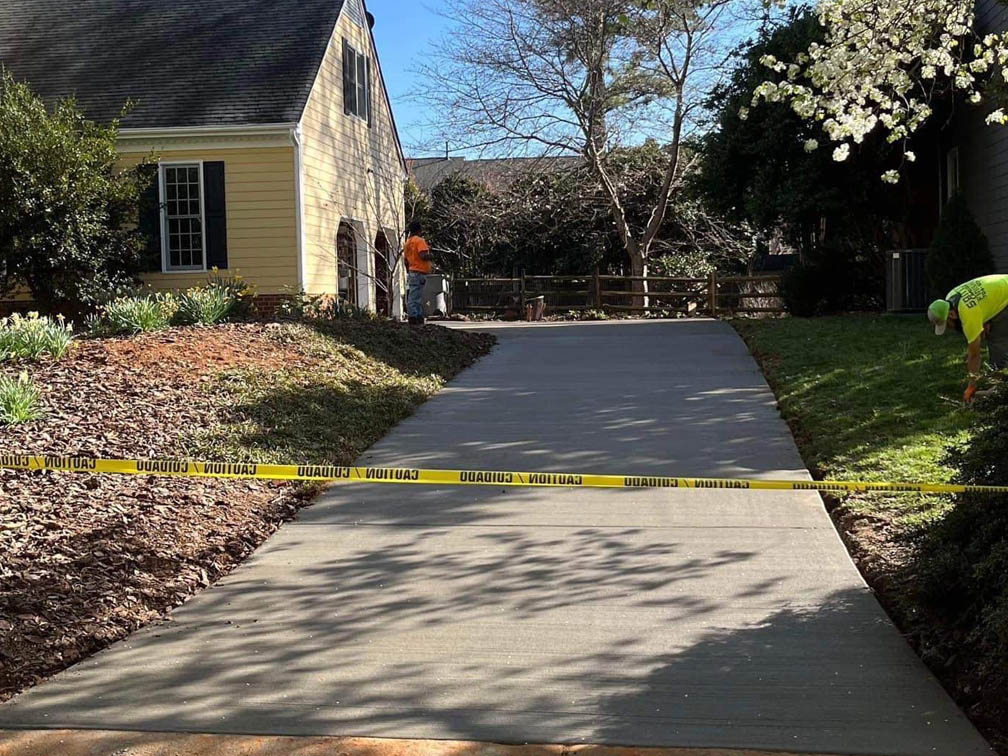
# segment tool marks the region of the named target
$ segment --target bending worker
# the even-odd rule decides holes
[[[968,386],[964,395],[964,402],[970,402],[975,394],[982,364],[981,347],[981,336],[986,333],[990,362],[996,370],[1008,368],[1008,275],[989,275],[971,280],[956,287],[943,299],[935,300],[928,309],[928,319],[935,327],[935,334],[940,335],[944,333],[949,322],[957,330],[963,333],[968,345],[967,356]]]

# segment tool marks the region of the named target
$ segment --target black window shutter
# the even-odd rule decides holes
[[[205,162],[203,166],[204,182],[204,219],[206,239],[207,268],[217,268],[223,270],[228,269],[225,181],[225,162]]]
[[[372,77],[372,64],[369,56],[367,59],[367,73],[366,77],[367,95],[367,119],[368,127],[370,128],[373,122],[372,101],[373,80]]]
[[[345,38],[343,41],[343,74],[344,106],[345,114],[349,115],[356,112],[356,87],[355,76],[356,68],[355,53]]]
[[[362,54],[357,54],[357,72],[358,100],[357,115],[362,118],[366,119],[367,115],[366,111],[368,94],[367,91],[367,83],[368,79],[367,70],[367,59]]]
[[[140,198],[138,206],[138,228],[145,238],[145,245],[141,253],[141,271],[146,272],[162,272],[161,229],[162,231],[159,169],[158,164],[145,164],[138,167]]]

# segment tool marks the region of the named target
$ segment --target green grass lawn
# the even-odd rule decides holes
[[[739,320],[734,324],[759,360],[777,396],[782,413],[792,427],[807,465],[818,478],[948,482],[952,472],[941,462],[947,445],[967,440],[972,411],[963,407],[961,396],[965,385],[965,341],[956,333],[937,338],[923,316],[851,315],[807,319]],[[857,494],[845,501],[858,510],[892,517],[907,526],[942,509],[948,501],[942,497],[913,495]]]
[[[287,363],[268,371],[259,366],[234,369],[221,373],[207,387],[222,408],[222,423],[194,434],[188,440],[186,453],[198,459],[347,465],[445,385],[454,375],[488,352],[495,340],[491,336],[436,327],[413,329],[386,321],[350,319],[310,324],[285,324],[274,327],[272,338],[290,349]]]

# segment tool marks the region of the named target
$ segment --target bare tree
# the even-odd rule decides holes
[[[760,1],[748,6],[748,0],[455,0],[449,14],[455,26],[432,63],[420,69],[426,77],[425,96],[433,100],[442,134],[470,148],[500,153],[573,153],[585,156],[608,197],[610,213],[626,249],[632,275],[646,278],[648,257],[672,199],[680,189],[691,160],[684,159],[683,140],[695,124],[709,93],[722,76],[731,49],[764,7]],[[657,123],[661,140],[671,144],[661,190],[644,228],[632,228],[624,203],[624,195],[606,160],[611,150],[647,134]],[[638,305],[645,305],[646,283],[640,280],[635,287]]]

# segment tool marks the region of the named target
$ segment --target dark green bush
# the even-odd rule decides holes
[[[969,210],[966,201],[957,193],[945,206],[940,223],[925,262],[925,270],[931,296],[935,298],[943,297],[956,286],[968,280],[995,272],[995,266],[988,242]]]
[[[925,533],[917,551],[915,571],[919,584],[921,605],[927,615],[924,622],[927,645],[944,651],[943,656],[952,656],[966,647],[969,651],[964,657],[980,660],[970,674],[982,677],[986,688],[1002,688],[1008,684],[1008,495],[983,495],[969,494],[958,497],[952,510]],[[950,449],[947,460],[957,471],[958,483],[986,485],[1005,485],[1008,481],[1008,381],[1001,377],[991,393],[976,400],[977,423],[971,440],[967,445]]]
[[[781,296],[789,312],[794,316],[807,317],[823,312],[840,312],[880,310],[885,304],[885,282],[882,256],[877,249],[849,242],[825,245],[817,251],[812,261],[792,269],[784,274],[781,284]]]
[[[817,264],[823,299],[823,310],[831,312],[872,311],[884,309],[885,303],[885,272],[883,255],[877,248],[852,242],[827,245],[817,253]]]
[[[9,73],[0,73],[0,299],[26,287],[42,310],[96,304],[108,290],[133,284],[139,271],[143,237],[136,228],[141,175],[135,170],[121,168],[117,148],[118,124],[104,126],[87,120],[72,100],[62,100],[48,106],[26,85],[15,81]]]
[[[820,270],[818,266],[812,265],[799,265],[789,270],[783,275],[780,286],[780,294],[787,310],[791,315],[802,317],[810,317],[816,314],[824,297]]]

